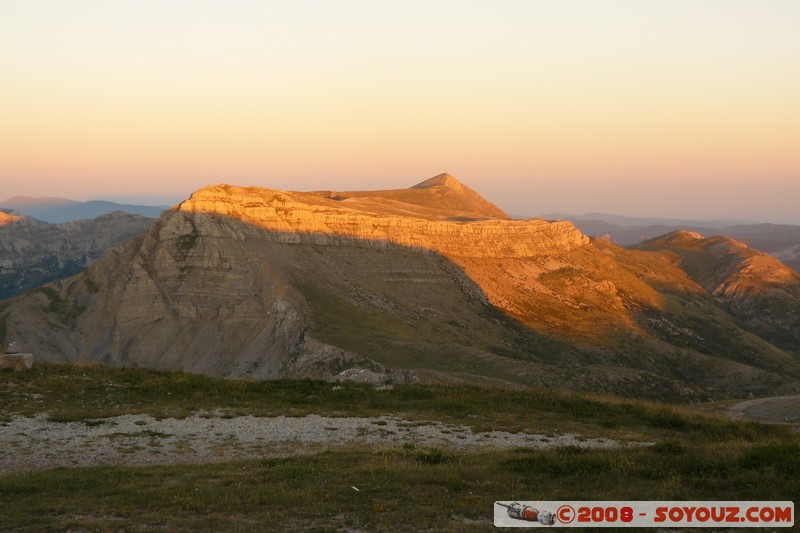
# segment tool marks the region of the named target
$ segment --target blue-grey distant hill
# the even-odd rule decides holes
[[[151,206],[127,204],[122,204],[110,201],[94,200],[83,202],[60,198],[12,197],[0,203],[0,209],[19,212],[41,221],[51,223],[62,223],[76,220],[91,219],[110,213],[122,211],[126,213],[139,215],[150,218],[156,218],[169,206]]]
[[[754,223],[753,221],[738,219],[716,219],[702,220],[671,218],[639,217],[626,216],[604,213],[591,213],[580,215],[557,213],[550,213],[539,216],[542,218],[552,220],[562,220],[594,222],[605,222],[612,226],[623,227],[659,226],[663,227],[689,226],[719,229],[736,225],[749,225]]]

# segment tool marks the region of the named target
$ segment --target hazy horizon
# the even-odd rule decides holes
[[[4,75],[0,91],[0,199],[22,195],[134,202],[143,196],[173,204],[205,185],[224,183],[296,190],[405,188],[441,172],[449,172],[510,214],[602,212],[635,217],[744,220],[800,224],[800,149],[800,31],[800,2],[787,0],[631,1],[456,2],[447,0],[368,3],[349,1],[279,3],[252,0],[171,2],[0,0],[0,66]]]
[[[786,220],[780,220],[768,217],[762,218],[748,218],[736,215],[715,217],[707,216],[674,216],[666,212],[662,214],[652,213],[618,212],[595,210],[578,212],[574,211],[544,210],[540,211],[514,211],[506,208],[498,202],[497,206],[511,216],[526,216],[533,217],[558,214],[567,216],[584,217],[591,215],[605,215],[635,219],[673,219],[677,221],[708,222],[728,221],[732,224],[768,223],[777,224],[793,224],[800,225],[800,216]],[[83,202],[96,200],[113,202],[121,204],[129,204],[147,206],[170,206],[175,205],[189,198],[194,191],[190,191],[183,196],[94,196],[77,198],[68,196],[48,195],[41,197],[46,197]],[[248,186],[260,186],[268,188],[274,188],[262,184],[258,185],[242,183],[228,183],[229,185]],[[355,190],[355,189],[323,187],[313,190]],[[28,194],[19,194],[14,196],[38,198],[37,196]],[[1,202],[13,196],[0,198]],[[281,190],[288,190],[291,188],[284,188]],[[399,186],[395,188],[408,188]]]

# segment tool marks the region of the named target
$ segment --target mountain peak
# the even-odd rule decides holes
[[[313,191],[305,194],[309,194],[339,201],[346,201],[348,207],[386,215],[414,216],[420,218],[462,220],[491,219],[509,219],[508,215],[450,174],[443,173],[408,188],[383,190],[359,191]]]
[[[425,189],[435,187],[447,187],[456,190],[460,190],[464,187],[458,179],[447,173],[442,173],[415,185],[410,188],[413,189]]]
[[[697,232],[682,229],[671,233],[665,236],[670,239],[693,240],[704,240],[705,236]]]
[[[432,202],[441,206],[460,206],[461,210],[467,210],[485,217],[506,219],[510,218],[504,212],[481,196],[478,192],[465,185],[449,173],[442,173],[415,185],[404,191],[423,197],[423,201]]]
[[[646,240],[641,243],[641,247],[662,247],[666,246],[693,243],[697,241],[704,241],[705,237],[699,233],[681,229],[650,239]]]

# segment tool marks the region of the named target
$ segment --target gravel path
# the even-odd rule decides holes
[[[238,459],[286,456],[310,453],[352,444],[379,446],[398,446],[408,443],[418,446],[451,448],[460,450],[503,449],[518,447],[546,448],[567,445],[608,448],[619,446],[618,442],[608,439],[586,439],[570,434],[554,436],[496,431],[475,433],[469,427],[448,425],[436,422],[413,422],[390,416],[372,418],[308,416],[263,418],[248,416],[228,418],[196,414],[187,418],[158,420],[148,415],[128,415],[81,422],[50,422],[45,414],[34,417],[18,417],[0,426],[0,473],[58,467],[78,467],[100,465],[147,465],[208,462]]]
[[[735,419],[745,419],[766,422],[790,423],[795,424],[800,423],[800,395],[795,395],[791,396],[781,396],[762,398],[740,402],[730,407],[728,412],[729,416]]]

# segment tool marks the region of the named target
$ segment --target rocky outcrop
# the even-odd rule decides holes
[[[726,299],[732,303],[763,293],[778,290],[790,291],[794,296],[800,297],[800,274],[783,264],[773,256],[750,248],[745,244],[728,237],[716,237],[706,238],[699,234],[682,230],[642,243],[641,248],[649,250],[663,250],[674,253],[682,267],[692,278],[697,280],[708,292]]]
[[[116,213],[106,215],[90,220],[83,220],[60,224],[43,223],[31,218],[0,213],[0,299],[7,298],[54,280],[71,276],[85,269],[107,251],[133,237],[144,233],[154,220],[135,215]]]
[[[800,274],[771,255],[752,249],[743,243],[728,237],[715,237],[705,238],[701,235],[684,231],[678,231],[642,244],[642,248],[650,250],[663,250],[673,255],[676,261],[686,273],[711,294],[726,303],[736,316],[746,321],[759,332],[779,343],[795,349],[800,341]]]
[[[24,217],[17,215],[11,213],[7,213],[3,211],[0,211],[0,227],[7,226],[7,225],[19,222]]]
[[[34,361],[34,356],[30,353],[21,353],[19,350],[16,342],[11,342],[9,345],[0,356],[0,370],[10,370],[18,372],[23,371],[28,371],[32,369]]]
[[[771,253],[775,257],[788,266],[796,271],[800,271],[800,244],[794,244]]]
[[[169,231],[191,232],[191,222],[202,225],[203,215],[222,216],[239,220],[266,231],[261,235],[275,242],[302,244],[383,247],[394,245],[435,252],[450,257],[521,258],[564,253],[588,243],[588,239],[568,222],[547,222],[543,220],[498,220],[460,221],[432,220],[421,217],[366,213],[341,202],[310,194],[290,193],[265,189],[221,185],[205,188],[193,194],[190,199],[179,205],[178,212],[187,215],[182,220],[179,216],[169,223]]]
[[[11,370],[17,372],[24,371],[28,371],[32,369],[34,360],[33,355],[29,353],[12,353],[14,354],[5,353],[0,355],[0,370]]]

